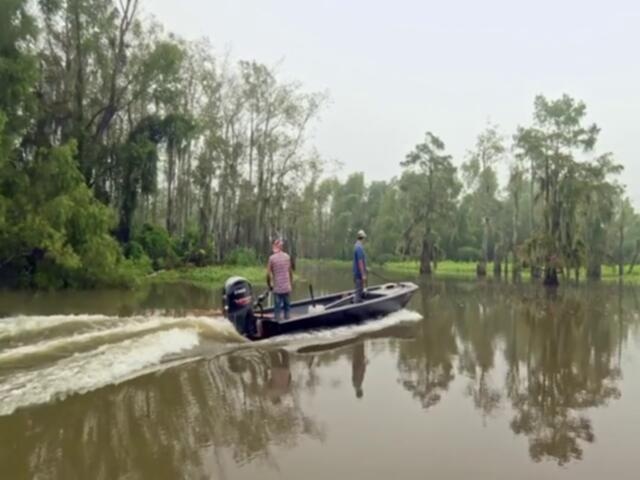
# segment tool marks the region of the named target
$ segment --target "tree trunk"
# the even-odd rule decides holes
[[[594,261],[590,261],[589,263],[588,261],[587,272],[587,278],[594,280],[598,280],[601,279],[602,272],[601,271],[601,266],[600,262]]]
[[[169,233],[173,235],[174,227],[174,220],[173,216],[174,204],[173,198],[174,196],[173,189],[174,191],[175,168],[175,150],[173,145],[169,145],[167,149],[168,162],[167,165],[167,200],[166,223],[166,228]]]
[[[420,274],[428,275],[432,274],[431,260],[432,252],[432,246],[429,237],[429,233],[427,233],[423,239],[421,255],[420,264]]]
[[[636,241],[636,247],[633,259],[632,259],[628,272],[628,274],[632,274],[634,267],[637,262],[640,255],[640,239]]]
[[[85,120],[84,111],[84,96],[85,92],[84,71],[84,58],[82,44],[83,28],[80,16],[80,2],[76,0],[73,4],[73,15],[74,19],[76,66],[75,92],[75,124],[74,132],[77,142],[77,152],[81,168],[86,180],[91,181],[91,173],[93,166],[85,154],[84,143],[85,130],[84,125]]]
[[[537,279],[541,278],[542,274],[541,268],[537,265],[532,264],[530,267],[531,275],[531,277]]]
[[[517,255],[518,235],[519,209],[520,205],[518,192],[514,192],[514,206],[513,219],[511,247],[512,253],[512,277],[514,280],[520,277],[521,270],[521,266]]]
[[[489,221],[488,217],[483,217],[483,229],[482,252],[482,260],[477,266],[476,270],[477,276],[485,276],[487,273],[487,266],[489,259],[488,245],[489,241]]]
[[[556,267],[552,265],[547,265],[545,268],[544,274],[543,285],[551,287],[555,287],[559,285],[558,273]]]
[[[481,261],[477,263],[476,269],[476,273],[478,277],[482,277],[486,276],[487,273],[486,264],[484,261]]]
[[[618,258],[619,262],[618,267],[618,275],[623,278],[624,272],[624,247],[623,249],[624,241],[624,217],[623,215],[620,222],[619,231],[619,239]]]
[[[501,248],[501,244],[502,243],[498,242],[495,247],[494,250],[494,259],[493,270],[494,276],[499,277],[501,276],[502,270],[502,261],[501,254],[502,256]]]
[[[529,202],[530,204],[529,215],[529,226],[530,230],[529,232],[529,236],[532,236],[535,230],[534,205],[535,179],[535,175],[534,162],[533,157],[530,162],[531,164],[530,194]]]

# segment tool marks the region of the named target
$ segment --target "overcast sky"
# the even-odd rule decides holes
[[[551,98],[567,93],[586,102],[590,121],[595,121],[602,129],[598,151],[611,151],[626,168],[623,179],[636,206],[640,207],[640,1],[542,0],[523,2],[515,0],[454,1],[294,0],[142,0],[146,12],[154,15],[167,29],[189,39],[208,37],[220,54],[229,49],[236,59],[254,59],[272,66],[283,60],[280,69],[284,79],[301,81],[308,90],[328,90],[331,99],[315,129],[313,142],[324,157],[342,162],[342,174],[364,170],[367,180],[388,179],[400,172],[399,163],[428,129],[441,137],[458,164],[488,120],[498,124],[509,138],[518,126],[530,123],[534,95],[541,93]]]

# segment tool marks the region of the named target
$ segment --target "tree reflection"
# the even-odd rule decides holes
[[[418,338],[399,347],[398,362],[400,382],[426,409],[440,402],[453,381],[466,382],[463,389],[484,419],[495,415],[501,408],[512,409],[510,425],[513,432],[528,437],[530,457],[535,461],[552,460],[561,465],[582,458],[584,445],[595,441],[595,433],[587,411],[620,397],[620,353],[629,334],[629,325],[639,323],[633,309],[636,291],[612,286],[569,287],[554,293],[532,286],[486,282],[480,283],[432,283],[421,290],[421,305],[424,321]],[[456,380],[454,370],[460,373]]]
[[[582,457],[582,444],[593,442],[596,436],[584,409],[605,405],[608,400],[621,397],[616,383],[620,377],[620,370],[616,360],[616,352],[620,330],[611,317],[613,305],[602,291],[580,291],[550,295],[542,291],[529,300],[521,302],[518,325],[520,338],[512,336],[508,355],[509,369],[506,388],[515,412],[510,428],[517,434],[529,436],[531,458],[537,462],[545,458],[555,458],[560,465]]]
[[[421,285],[420,293],[421,311],[424,318],[421,329],[416,340],[402,345],[399,351],[398,367],[401,384],[427,409],[439,403],[455,376],[453,363],[457,350],[453,321],[457,309],[444,299],[445,284],[430,284]]]
[[[482,283],[475,292],[469,292],[466,297],[466,301],[460,303],[455,321],[461,349],[458,360],[458,371],[470,379],[465,391],[472,399],[475,407],[482,412],[483,417],[491,416],[500,405],[502,398],[501,390],[493,385],[492,371],[494,368],[496,343],[500,337],[504,326],[500,319],[505,318],[504,303],[499,301],[496,297],[502,289],[493,288],[491,284]]]
[[[302,436],[322,440],[323,432],[302,409],[292,375],[292,366],[287,352],[248,350],[171,369],[158,376],[153,375],[136,379],[121,385],[70,398],[63,402],[24,411],[0,419],[0,443],[14,446],[0,454],[3,469],[15,478],[93,478],[98,479],[125,478],[204,478],[216,473],[223,476],[225,459],[231,458],[237,464],[260,461],[277,466],[272,450],[274,446],[293,447]],[[12,437],[21,438],[21,443],[12,442]]]
[[[364,394],[363,389],[363,383],[365,375],[367,362],[365,354],[365,347],[364,342],[361,341],[354,345],[352,353],[352,384],[357,398],[362,398]]]

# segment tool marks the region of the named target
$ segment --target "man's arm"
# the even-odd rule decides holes
[[[269,260],[267,267],[266,281],[268,286],[269,290],[272,290],[272,278],[271,265],[271,261]]]
[[[367,287],[367,274],[364,259],[359,259],[358,262],[358,267],[360,272],[364,287]]]
[[[368,286],[366,264],[364,251],[361,246],[358,250],[357,259],[357,264],[363,284],[364,289]]]

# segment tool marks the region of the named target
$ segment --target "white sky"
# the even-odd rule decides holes
[[[640,1],[542,0],[523,2],[516,0],[382,1],[370,0],[142,0],[146,12],[154,15],[167,29],[189,39],[208,37],[221,54],[229,48],[235,59],[253,59],[273,66],[282,60],[280,70],[286,80],[299,80],[308,91],[328,90],[331,99],[315,129],[313,142],[323,157],[343,163],[342,174],[364,170],[367,180],[387,179],[400,173],[399,163],[429,129],[442,138],[458,164],[488,120],[500,125],[502,132],[511,136],[518,124],[530,124],[534,95],[541,93],[551,98],[567,93],[586,102],[590,119],[602,128],[598,152],[612,151],[626,169],[622,177],[636,206],[640,206]]]

